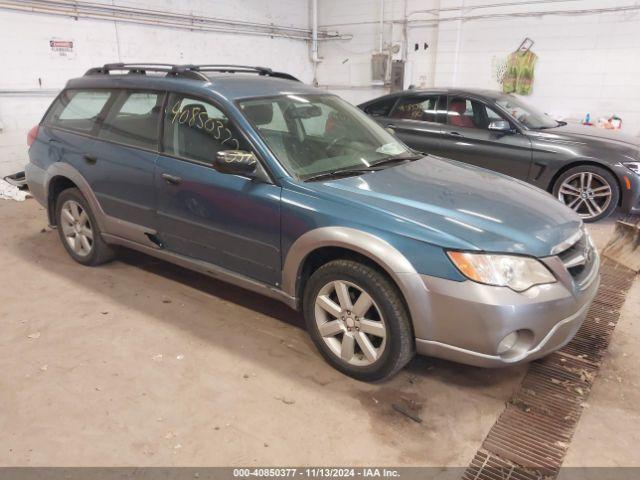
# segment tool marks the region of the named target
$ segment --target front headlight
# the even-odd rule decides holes
[[[517,292],[522,292],[535,285],[550,283],[556,282],[555,277],[541,262],[534,258],[519,256],[447,251],[448,256],[463,275],[470,279],[483,284],[508,287]]]
[[[637,174],[640,175],[640,162],[624,162],[623,165]]]

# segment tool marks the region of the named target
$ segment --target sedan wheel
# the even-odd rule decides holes
[[[322,339],[334,355],[351,365],[360,366],[367,366],[376,362],[384,350],[386,341],[387,331],[384,318],[380,310],[369,293],[362,288],[347,281],[338,280],[327,284],[318,292],[315,302],[315,320]]]
[[[584,219],[592,219],[600,216],[607,211],[611,203],[613,194],[612,187],[606,179],[596,173],[588,171],[583,171],[574,174],[566,178],[561,184],[557,194],[557,198],[566,205],[577,213]]]
[[[80,204],[73,200],[68,200],[62,205],[60,218],[61,222],[61,227],[66,241],[68,245],[78,256],[83,257],[90,255],[93,247],[93,242],[94,234],[88,214]]]

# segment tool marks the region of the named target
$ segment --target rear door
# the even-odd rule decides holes
[[[410,94],[400,98],[388,117],[381,122],[383,126],[392,129],[399,138],[410,147],[424,153],[438,155],[442,155],[443,151],[442,137],[445,118],[444,101],[440,95],[434,94]]]
[[[532,154],[531,143],[528,137],[514,130],[510,132],[496,132],[488,129],[489,124],[495,120],[509,120],[503,117],[485,103],[478,100],[462,96],[448,96],[447,123],[443,126],[444,134],[442,140],[445,152],[443,156],[489,169],[494,170],[526,181],[532,161]]]
[[[87,158],[93,150],[95,142],[94,138],[98,128],[98,121],[102,112],[106,110],[113,96],[114,91],[103,89],[82,90],[70,89],[62,92],[58,97],[45,117],[43,131],[43,140],[47,142],[49,159],[55,162],[65,162],[69,164],[82,174],[86,178],[90,173]]]
[[[105,213],[113,217],[155,230],[155,198],[154,179],[155,163],[157,156],[160,112],[164,96],[163,92],[140,90],[117,90],[114,94],[106,111],[101,115],[99,131],[90,153],[85,159],[85,176],[91,185]]]
[[[219,150],[253,150],[250,144],[220,106],[206,100],[182,94],[170,94],[164,116],[163,152],[158,159],[155,179],[159,235],[164,246],[169,250],[182,255],[205,261],[268,284],[277,285],[280,275],[280,187],[273,184],[241,176],[220,173],[212,167],[212,161]]]

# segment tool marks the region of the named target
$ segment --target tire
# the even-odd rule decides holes
[[[59,238],[70,256],[78,263],[89,266],[96,266],[109,261],[114,257],[114,251],[103,239],[94,215],[82,193],[75,187],[62,191],[56,200],[56,216]]]
[[[581,165],[565,171],[556,181],[553,187],[553,195],[560,201],[580,215],[584,222],[594,222],[607,217],[616,209],[620,196],[620,189],[617,181],[613,174],[604,168],[591,165]]]
[[[346,375],[362,381],[377,381],[394,375],[410,361],[415,352],[415,342],[409,315],[399,290],[386,276],[370,266],[354,261],[341,259],[329,262],[316,270],[309,279],[304,291],[303,308],[307,329],[316,346],[327,362]]]

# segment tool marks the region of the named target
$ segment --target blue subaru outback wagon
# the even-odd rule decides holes
[[[302,84],[289,75],[264,68],[221,65],[112,64],[89,70],[85,76],[69,81],[37,127],[29,133],[30,161],[26,171],[30,191],[48,210],[49,224],[56,226],[63,245],[74,261],[95,266],[112,258],[115,245],[132,248],[280,300],[304,313],[309,333],[324,358],[338,370],[361,380],[377,380],[396,373],[416,352],[479,366],[503,366],[538,358],[567,344],[580,326],[599,283],[599,258],[577,214],[543,191],[516,180],[474,166],[415,153],[356,108],[335,96]]]

